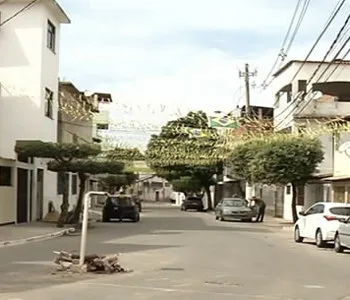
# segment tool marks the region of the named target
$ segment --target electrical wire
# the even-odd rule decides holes
[[[293,32],[292,38],[287,47],[287,51],[284,50],[291,32],[298,12],[301,4],[302,0],[298,0],[297,4],[296,6],[291,20],[286,34],[281,46],[280,50],[274,63],[268,74],[263,82],[261,86],[262,86],[264,90],[271,82],[270,81],[267,85],[266,83],[267,81],[273,73],[281,57],[283,62],[295,38],[298,29]],[[305,9],[305,4],[311,0],[305,0],[304,5],[302,11],[303,15],[301,14],[298,21],[296,29],[297,28],[299,23],[299,28],[301,23],[304,17],[306,12]]]
[[[310,56],[325,33],[340,11],[344,4],[345,4],[346,0],[341,0],[336,6],[334,10],[332,12],[330,17],[326,23],[325,26],[307,55],[303,61],[301,65],[297,71],[294,75],[289,84],[292,84],[295,79],[300,72]],[[283,111],[278,114],[275,118],[285,113],[299,96],[298,94]],[[334,47],[336,43],[334,40],[332,44],[333,48],[328,51],[328,55],[325,55],[325,59],[329,55],[331,51]],[[348,23],[348,18],[345,23],[341,29],[343,32],[345,28]],[[338,39],[337,41],[341,38],[338,33],[337,37]],[[316,73],[315,71],[312,77],[312,79],[315,75]],[[274,105],[275,106],[276,105],[276,101]],[[309,82],[311,81],[310,79]]]
[[[331,62],[327,66],[320,76],[318,78],[316,82],[317,84],[321,79],[322,77],[336,61],[337,58],[344,49],[346,46],[350,41],[350,35],[345,42],[343,44],[340,49],[333,58]],[[308,95],[313,91],[313,90],[312,86],[311,88],[304,96],[287,115],[275,126],[276,128],[287,118],[295,111],[299,108],[299,104],[300,104],[303,98]],[[313,96],[307,101],[306,102],[301,109],[299,109],[299,113],[303,111],[308,105],[313,100],[314,100],[315,96]],[[338,63],[332,73],[334,73],[337,68],[338,68],[340,64]],[[346,25],[350,18],[350,14],[348,17],[345,25]],[[323,64],[325,62],[320,62],[319,66]],[[327,79],[325,82],[327,82],[330,77],[329,75]],[[338,32],[337,37],[338,38],[339,37],[339,33]],[[349,52],[349,51],[344,55],[346,56]],[[335,45],[333,41],[332,46]],[[344,25],[341,30],[344,29]],[[316,73],[314,72],[313,76]],[[310,83],[310,79],[309,82],[307,83]],[[328,50],[327,53],[329,52]]]
[[[26,5],[21,9],[19,10],[11,16],[3,21],[3,22],[0,23],[0,27],[6,24],[22,13],[26,10],[28,9],[37,2],[40,0],[32,0],[31,2]],[[1,4],[4,2],[0,3]]]

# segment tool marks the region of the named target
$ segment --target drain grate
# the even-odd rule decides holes
[[[164,267],[166,268],[162,268],[159,270],[166,271],[184,271],[184,268],[175,268],[167,267],[169,268]]]

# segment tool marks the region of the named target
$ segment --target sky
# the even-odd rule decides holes
[[[62,26],[60,48],[60,78],[74,82],[79,89],[112,93],[114,101],[113,114],[117,126],[116,135],[133,145],[143,148],[150,134],[162,124],[169,120],[185,114],[190,110],[203,110],[211,114],[216,110],[227,112],[244,103],[244,83],[238,72],[243,71],[245,63],[249,63],[251,71],[257,71],[257,75],[251,78],[251,105],[271,106],[274,101],[274,87],[261,91],[260,86],[276,58],[289,25],[297,0],[105,0],[58,0],[71,19],[71,24]],[[312,1],[286,60],[297,59],[304,59],[336,4],[340,0],[319,0]],[[348,2],[314,52],[311,58],[318,59],[322,58],[343,23],[350,8],[350,3]]]

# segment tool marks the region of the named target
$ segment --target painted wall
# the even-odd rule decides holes
[[[1,85],[0,92],[0,157],[16,160],[14,149],[16,140],[28,140],[57,141],[57,111],[59,48],[60,25],[56,17],[57,7],[53,4],[50,9],[47,2],[39,1],[23,13],[19,15],[0,29],[0,81]],[[14,171],[14,179],[13,188],[1,188],[0,210],[6,215],[6,219],[15,221],[17,200],[16,189],[16,167],[34,170],[35,175],[37,167],[44,169],[44,201],[46,202],[56,197],[56,174],[46,170],[46,162],[37,158],[34,164],[26,164],[9,160],[5,160],[0,163],[13,163]],[[3,20],[11,16],[24,7],[22,2],[9,1],[2,4],[0,8],[1,15]],[[47,48],[47,23],[49,19],[56,27],[56,46],[54,52]],[[53,91],[53,118],[45,117],[45,87]],[[35,177],[31,186],[34,200],[37,189]],[[32,202],[32,218],[35,219],[36,204]],[[4,198],[11,198],[9,202],[4,202]]]

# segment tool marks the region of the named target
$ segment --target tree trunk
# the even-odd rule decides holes
[[[85,173],[78,173],[79,178],[80,182],[79,187],[79,192],[76,207],[73,216],[72,222],[73,224],[77,224],[79,223],[80,215],[82,208],[83,200],[85,192],[86,182],[86,181],[88,177]]]
[[[205,192],[207,195],[208,208],[207,209],[208,211],[212,211],[213,210],[212,199],[210,189],[210,185],[209,187],[208,185],[204,187]]]
[[[64,187],[63,192],[62,198],[61,211],[60,216],[57,222],[57,227],[62,228],[66,222],[67,221],[69,205],[69,183],[66,176],[66,173],[64,173],[63,182]]]
[[[292,201],[291,205],[292,205],[291,209],[292,209],[293,222],[295,223],[298,219],[297,211],[296,207],[297,191],[296,185],[293,183],[292,184]]]

